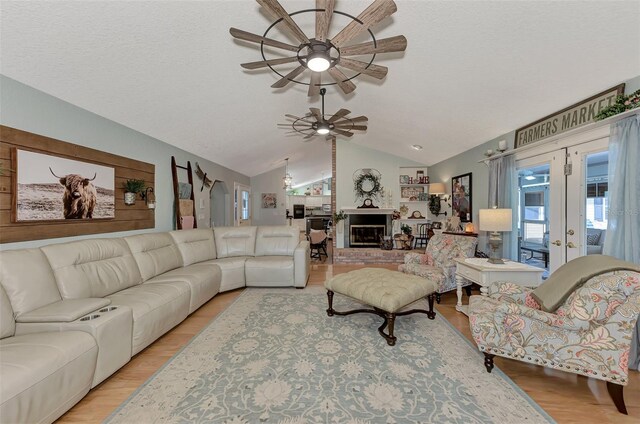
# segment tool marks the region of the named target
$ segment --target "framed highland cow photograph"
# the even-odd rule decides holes
[[[13,216],[17,222],[68,220],[114,219],[115,215],[115,169],[111,167],[24,150],[15,149],[15,208]]]

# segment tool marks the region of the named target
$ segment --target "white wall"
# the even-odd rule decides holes
[[[361,206],[362,200],[355,201],[353,182],[353,175],[356,170],[364,168],[375,168],[381,173],[381,181],[384,188],[391,191],[393,199],[393,208],[399,208],[400,191],[399,184],[400,166],[411,166],[422,167],[427,171],[427,167],[423,164],[344,141],[339,141],[336,145],[336,207],[339,212],[340,208]],[[337,247],[343,247],[343,240],[339,237],[337,241]],[[380,206],[380,202],[374,201],[374,205]],[[424,175],[430,175],[429,171]]]
[[[252,197],[252,225],[282,225],[286,224],[285,214],[286,210],[286,192],[283,187],[283,179],[285,172],[285,168],[281,167],[265,173],[250,178]],[[262,193],[276,193],[277,197],[277,209],[272,209],[262,208]]]
[[[228,187],[233,187],[234,182],[249,184],[249,177],[170,145],[49,95],[0,74],[0,111],[0,124],[7,126],[138,160],[154,164],[156,176],[154,189],[157,205],[155,212],[155,229],[112,233],[15,243],[0,244],[0,249],[10,249],[41,246],[47,244],[85,238],[106,237],[116,237],[154,231],[168,231],[174,229],[173,189],[170,164],[172,155],[176,157],[177,163],[185,165],[189,160],[194,168],[196,160],[212,180],[218,179],[226,182]],[[197,219],[199,227],[208,227],[210,223],[210,207],[209,192],[206,188],[200,193],[200,182],[194,174]],[[186,170],[179,174],[181,181],[186,181]],[[230,204],[229,217],[233,214],[233,204]]]

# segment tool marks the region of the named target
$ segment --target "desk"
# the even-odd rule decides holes
[[[491,264],[484,258],[459,258],[454,260],[456,261],[457,301],[456,310],[467,315],[467,306],[462,304],[462,283],[466,280],[481,285],[481,295],[487,295],[487,286],[496,281],[506,281],[511,282],[528,287],[537,287],[542,281],[542,274],[546,270],[521,263],[505,260],[505,264]]]

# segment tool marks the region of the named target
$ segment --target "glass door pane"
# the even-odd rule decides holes
[[[567,249],[567,261],[586,255],[602,253],[607,226],[608,208],[608,157],[608,138],[587,143],[569,149],[572,166],[571,175],[567,176],[567,229],[566,233]]]
[[[564,245],[558,240],[563,238],[562,224],[564,215],[564,180],[563,176],[564,150],[545,154],[517,161],[518,179],[518,233],[520,262],[539,267],[549,271],[542,275],[545,277],[564,262]]]

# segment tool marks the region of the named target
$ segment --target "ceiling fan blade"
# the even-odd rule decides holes
[[[304,137],[305,141],[307,139],[309,139],[315,136],[316,134],[314,133],[312,133]]]
[[[295,57],[284,58],[276,59],[272,59],[270,60],[253,62],[241,64],[241,67],[248,69],[258,69],[264,67],[277,65],[295,62],[297,62],[298,58],[297,56]]]
[[[338,134],[342,135],[346,137],[351,137],[354,135],[350,132],[334,128],[332,131]]]
[[[373,42],[368,42],[349,46],[341,47],[340,52],[341,56],[348,56],[383,53],[397,52],[406,50],[407,44],[407,39],[402,35],[392,37],[378,40],[376,40],[375,47]]]
[[[354,91],[356,87],[354,83],[348,79],[344,73],[335,67],[330,67],[327,71],[337,84],[344,93],[346,94],[350,93]]]
[[[302,66],[299,66],[279,80],[270,87],[275,88],[280,88],[284,87],[296,77],[303,72],[306,68],[306,67]]]
[[[277,19],[282,19],[282,23],[287,30],[299,41],[302,43],[309,43],[309,39],[277,0],[256,0],[259,4],[267,10],[271,15]]]
[[[357,116],[359,117],[347,118],[350,122],[355,123],[360,122],[364,122],[368,121],[368,118],[365,116]]]
[[[335,125],[335,128],[349,130],[349,131],[353,130],[362,131],[366,131],[368,126],[364,125],[355,125],[343,124],[341,125]]]
[[[335,5],[335,0],[316,0],[316,9],[325,9],[322,12],[318,11],[316,13],[316,34],[315,38],[319,41],[325,41],[328,33],[329,28]]]
[[[289,114],[285,114],[285,117],[289,117],[288,118],[301,121],[309,122],[311,121],[305,121],[304,117],[299,117]]]
[[[325,138],[326,141],[332,142],[336,140],[336,137],[332,135],[327,135]]]
[[[341,109],[334,114],[332,116],[328,121],[330,123],[332,123],[345,116],[351,113],[352,112],[346,109]]]
[[[337,47],[341,47],[347,42],[372,26],[380,22],[397,11],[397,7],[393,0],[376,0],[369,6],[357,17],[361,24],[355,20],[353,20],[335,36],[330,41]]]
[[[313,96],[318,95],[320,91],[321,77],[321,73],[319,72],[311,72],[311,76],[309,85],[308,94],[309,97]]]
[[[263,37],[258,35],[234,28],[230,28],[230,34],[235,38],[256,43],[262,43],[269,46],[283,49],[297,53],[299,49],[298,47],[269,38]]]
[[[338,65],[352,70],[381,80],[387,75],[388,69],[387,67],[368,63],[352,59],[344,58],[340,58]]]
[[[310,108],[310,110],[312,114],[317,120],[317,121],[321,121],[323,119],[322,116],[320,109],[316,108]]]

